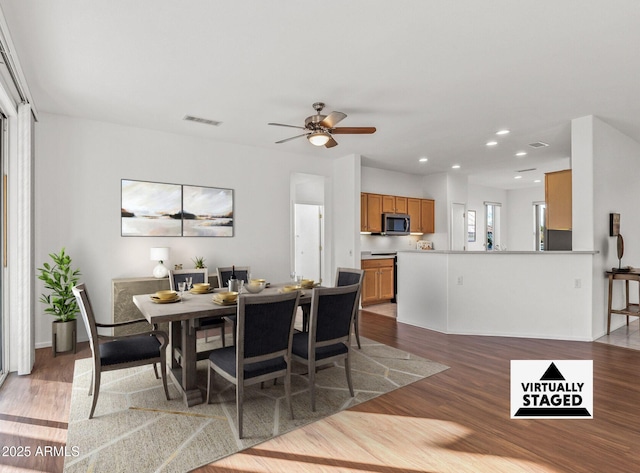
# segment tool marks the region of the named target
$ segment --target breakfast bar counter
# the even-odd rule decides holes
[[[546,252],[508,251],[482,252],[440,251],[398,251],[398,278],[397,321],[445,333],[592,341],[593,337],[592,304],[593,259],[596,251],[550,251]]]

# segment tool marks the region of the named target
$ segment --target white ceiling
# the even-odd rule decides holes
[[[570,154],[570,120],[593,113],[640,142],[640,3],[636,0],[406,0],[398,3],[385,0],[281,0],[272,2],[261,0],[108,0],[0,0],[13,42],[38,111],[80,117],[197,136],[328,159],[354,153],[362,155],[364,165],[411,173],[451,172],[451,164],[460,164],[472,183],[507,188],[527,187],[545,171],[566,168]],[[329,149],[312,147],[303,137],[277,146],[274,142],[297,134],[295,129],[267,126],[268,121],[301,126],[317,100],[327,103],[326,111],[339,110],[349,115],[339,126],[377,126],[375,135],[336,135],[339,146]],[[182,121],[186,113],[223,122],[219,128]],[[551,146],[535,150],[527,144],[541,140]],[[514,180],[515,170],[532,169],[519,180]],[[484,143],[496,137],[500,144],[489,149]],[[512,133],[497,138],[495,132],[506,127]],[[520,149],[529,152],[524,158],[513,157]],[[430,159],[425,165],[417,162],[421,155]]]

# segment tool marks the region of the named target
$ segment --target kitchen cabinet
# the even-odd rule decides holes
[[[361,266],[364,272],[362,287],[362,306],[389,301],[394,298],[394,259],[390,258],[379,259],[361,260]]]
[[[545,192],[546,214],[546,226],[547,230],[572,230],[572,175],[570,169],[545,174]]]
[[[361,232],[369,232],[378,233],[382,231],[382,195],[377,194],[361,193]]]
[[[407,214],[407,197],[396,196],[388,195],[382,195],[382,212],[384,213]]]
[[[410,232],[415,233],[422,233],[421,214],[421,199],[415,198],[407,198],[407,212],[410,217]]]
[[[414,233],[435,233],[434,214],[435,201],[431,199],[425,199],[397,196],[366,193],[361,193],[361,232],[381,233],[382,229],[382,213],[389,213],[406,214],[410,215],[411,221],[411,227],[410,231]]]
[[[421,233],[428,234],[435,233],[435,201],[431,199],[421,199],[420,206],[420,213]]]

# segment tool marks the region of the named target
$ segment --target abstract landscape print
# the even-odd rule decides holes
[[[200,236],[231,237],[234,233],[233,206],[233,189],[161,183],[122,179],[121,221],[121,236]]]
[[[215,236],[228,237],[233,236],[233,190],[229,189],[193,186],[183,185],[183,236]]]

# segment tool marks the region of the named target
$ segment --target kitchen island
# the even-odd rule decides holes
[[[592,296],[593,260],[596,251],[550,251],[546,252],[504,251],[481,252],[437,251],[398,251],[398,291],[397,320],[401,322],[445,333],[592,341],[593,308]]]

